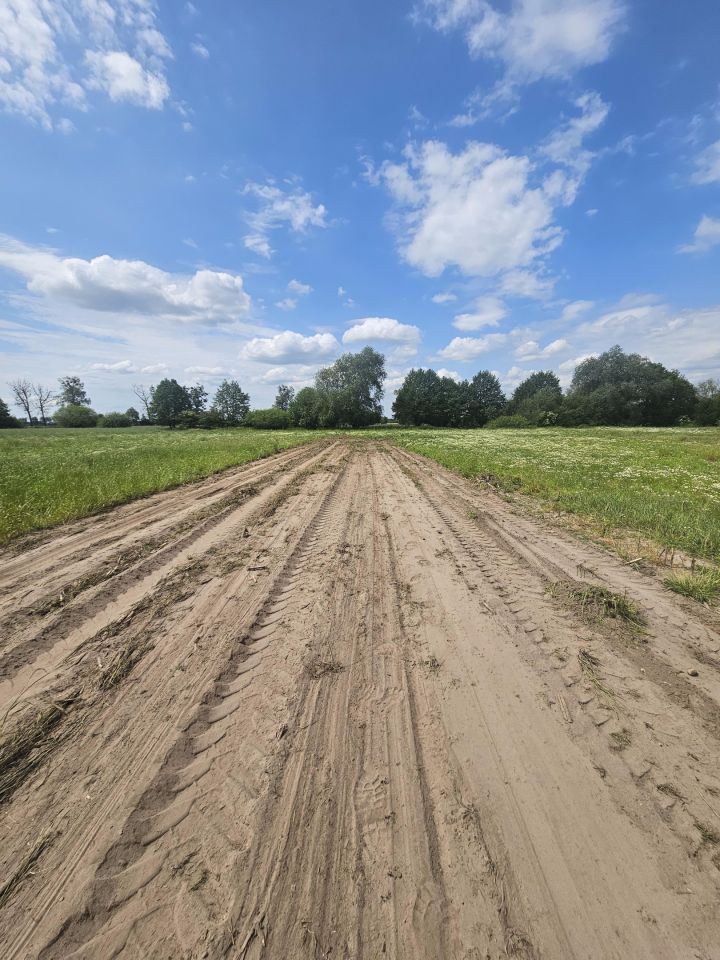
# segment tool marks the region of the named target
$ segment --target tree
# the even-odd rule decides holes
[[[212,409],[219,414],[225,424],[230,425],[239,425],[245,418],[249,410],[249,396],[242,389],[239,383],[235,380],[225,380],[221,383],[216,392],[213,402]]]
[[[69,404],[58,409],[55,413],[53,418],[55,423],[62,427],[94,427],[97,425],[98,417],[97,413],[89,407],[85,405],[73,404]],[[112,425],[105,422],[103,425],[108,426]]]
[[[145,416],[148,421],[152,420],[150,409],[153,396],[153,392],[152,388],[148,388],[141,384],[135,384],[132,388],[135,395],[140,401],[145,412]]]
[[[664,426],[673,424],[683,418],[693,416],[697,402],[697,394],[692,384],[680,374],[637,354],[627,354],[617,345],[598,356],[586,359],[575,370],[568,397],[567,405],[579,422],[599,424]]]
[[[417,426],[424,424],[435,426],[446,426],[446,411],[441,409],[441,379],[433,369],[412,369],[407,375],[403,383],[396,393],[392,408],[395,417],[403,425]]]
[[[29,380],[21,379],[13,381],[8,385],[11,387],[14,397],[14,403],[23,410],[29,424],[33,423],[33,398],[32,385]]]
[[[251,427],[261,429],[286,429],[290,427],[292,423],[292,418],[290,412],[275,406],[267,409],[259,409],[251,411],[245,419],[245,425]]]
[[[152,390],[152,400],[149,406],[150,419],[174,429],[177,424],[183,411],[192,409],[192,403],[187,389],[179,384],[177,380],[165,378]]]
[[[285,411],[289,410],[295,396],[295,390],[290,386],[284,384],[280,384],[277,390],[277,394],[274,403],[274,407]]]
[[[57,402],[62,406],[89,406],[91,402],[84,385],[78,376],[67,376],[59,379],[61,390],[57,397]]]
[[[8,405],[0,398],[0,428],[16,428],[22,426],[19,420],[11,415]]]
[[[54,404],[54,400],[52,391],[41,384],[32,385],[33,404],[39,413],[40,419],[43,425],[47,425],[50,409]]]
[[[319,395],[320,425],[330,427],[342,426],[357,427],[367,426],[382,421],[381,403],[386,375],[383,356],[369,346],[356,354],[345,353],[332,365],[319,371],[316,376],[315,387]]]
[[[126,428],[132,426],[132,420],[124,413],[114,411],[109,413],[105,414],[100,425],[105,428]]]
[[[319,426],[320,416],[320,398],[317,390],[311,387],[307,387],[300,390],[295,396],[290,407],[290,412],[293,424],[306,429],[314,429]]]
[[[720,380],[708,379],[698,384],[696,388],[699,398],[695,412],[695,420],[700,426],[720,425]]]
[[[191,405],[190,409],[196,413],[202,412],[205,408],[208,395],[203,386],[199,384],[193,386],[186,389]]]
[[[504,410],[507,402],[498,379],[492,372],[484,370],[478,372],[468,383],[463,385],[466,410],[465,414],[466,422],[459,425],[474,427],[480,427],[489,421],[499,416]]]
[[[140,415],[136,408],[130,406],[125,413],[125,415],[132,425],[137,425],[140,421]]]
[[[697,394],[700,399],[711,399],[719,395],[720,395],[720,380],[709,378],[697,384],[696,389]]]

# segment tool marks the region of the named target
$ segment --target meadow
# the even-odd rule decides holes
[[[601,536],[636,531],[668,550],[680,550],[699,558],[720,562],[720,429],[716,428],[595,428],[515,430],[396,430],[392,436],[396,443],[426,456],[467,477],[484,477],[504,491],[519,491],[537,498],[545,507],[586,518]]]
[[[484,478],[503,491],[531,495],[543,508],[575,516],[588,532],[606,537],[640,534],[662,547],[703,559],[720,562],[720,428],[605,428],[579,429],[477,430],[383,428],[348,432],[349,437],[395,442],[470,478]],[[146,494],[168,488],[328,435],[330,431],[262,431],[258,430],[176,431],[154,428],[64,430],[39,428],[0,431],[0,542],[33,529],[49,527]]]
[[[173,431],[152,427],[117,429],[82,429],[38,428],[18,430],[0,430],[0,542],[34,529],[50,527],[91,513],[99,509],[171,487],[317,439],[317,432],[297,430],[287,431],[231,430],[201,431]]]

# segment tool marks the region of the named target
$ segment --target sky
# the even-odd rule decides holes
[[[694,383],[720,372],[720,7],[715,0],[346,0],[2,0],[0,17],[0,396],[10,402],[9,381],[21,376],[53,387],[60,376],[80,376],[97,411],[123,410],[135,401],[131,387],[170,377],[214,391],[224,377],[238,379],[255,406],[270,406],[280,381],[299,388],[341,353],[371,345],[387,356],[386,405],[411,367],[431,367],[457,379],[492,369],[508,392],[534,370],[553,369],[567,386],[576,363],[617,343],[685,373]]]

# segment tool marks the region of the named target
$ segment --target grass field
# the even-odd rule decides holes
[[[593,428],[568,430],[369,430],[349,435],[394,442],[429,457],[467,477],[487,477],[503,489],[531,494],[546,506],[585,518],[601,535],[632,530],[665,547],[682,550],[696,557],[720,561],[720,428],[633,429]],[[39,429],[0,432],[0,541],[36,528],[48,527],[107,506],[170,487],[325,435],[319,431],[171,431],[153,428],[69,430]]]
[[[621,429],[617,428],[589,428],[585,429],[499,430],[396,430],[392,435],[396,443],[429,457],[467,477],[486,476],[505,490],[518,490],[539,498],[544,504],[592,520],[602,534],[625,530],[640,532],[664,547],[681,550],[697,557],[720,561],[720,428]]]
[[[254,430],[174,431],[144,427],[119,429],[49,429],[0,430],[0,542],[33,529],[48,527],[88,514],[98,509],[161,490],[316,439],[318,433],[306,431],[258,431]]]

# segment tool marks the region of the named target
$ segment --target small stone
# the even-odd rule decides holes
[[[687,672],[689,676],[694,677],[698,677],[699,673],[697,669],[692,668],[687,671]]]

